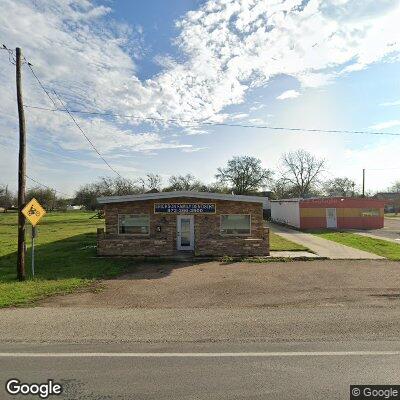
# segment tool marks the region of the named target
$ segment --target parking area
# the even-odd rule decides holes
[[[383,239],[390,239],[400,243],[400,217],[398,218],[385,218],[384,221],[384,228],[381,229],[369,230],[361,233],[368,235],[372,235],[376,237],[379,237]]]
[[[90,292],[55,297],[42,302],[41,306],[60,307],[123,308],[198,308],[301,307],[325,307],[329,305],[379,305],[390,306],[400,304],[400,264],[383,260],[316,260],[308,261],[253,263],[237,263],[225,264],[215,262],[152,264],[142,264],[132,272],[116,279],[104,281]]]

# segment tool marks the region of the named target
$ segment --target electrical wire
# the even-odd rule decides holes
[[[64,111],[68,113],[74,123],[88,142],[91,146],[93,149],[103,161],[119,178],[124,179],[119,173],[119,172],[115,170],[101,154],[99,151],[84,131],[80,126],[76,120],[62,100],[55,90],[53,90],[53,92],[60,102],[63,107],[64,107]]]
[[[197,120],[170,119],[151,117],[142,117],[133,115],[113,113],[77,110],[69,110],[68,112],[72,114],[97,115],[102,116],[122,117],[146,121],[160,122],[181,124],[186,123],[192,125],[185,125],[188,127],[195,127],[200,125],[215,126],[222,126],[235,127],[286,131],[296,131],[316,133],[329,133],[352,134],[378,135],[391,136],[400,136],[400,133],[390,132],[365,131],[363,130],[348,130],[326,129],[315,129],[295,127],[283,127],[264,125],[241,124],[217,122],[212,122]],[[58,108],[52,109],[44,107],[30,105],[26,105],[23,107],[40,110],[55,112],[64,112],[66,111]]]
[[[59,193],[69,198],[70,197],[69,195],[58,190],[52,188],[46,185],[27,175],[25,175],[27,179],[28,179],[41,186],[51,190],[57,193]]]
[[[40,86],[44,92],[53,104],[56,109],[57,109],[57,105],[53,98],[51,97],[49,93],[44,86],[40,80],[37,75],[34,71],[32,67],[33,67],[31,63],[29,62],[27,62],[27,64],[30,70]]]

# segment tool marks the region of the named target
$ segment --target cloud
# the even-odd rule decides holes
[[[276,97],[278,100],[282,100],[296,98],[301,95],[300,94],[298,91],[294,90],[287,90],[280,95]]]
[[[260,0],[210,0],[181,17],[176,23],[178,34],[174,41],[179,55],[174,59],[162,53],[157,59],[163,69],[157,75],[142,81],[137,77],[137,64],[141,50],[143,29],[112,20],[111,9],[86,0],[0,0],[0,37],[11,48],[20,46],[46,86],[59,92],[69,107],[154,118],[222,121],[232,116],[225,110],[228,106],[243,103],[251,90],[265,86],[274,76],[287,75],[297,78],[301,88],[323,86],[346,74],[365,68],[372,63],[393,61],[399,58],[400,43],[397,39],[400,8],[398,0],[296,0],[280,1]],[[190,145],[171,140],[179,123],[141,123],[138,119],[114,118],[85,118],[81,116],[79,120],[89,136],[107,158],[117,153],[156,152],[161,149],[191,149]],[[88,158],[91,151],[79,132],[64,114],[29,110],[27,114],[30,139],[49,149],[55,147],[68,152],[82,152],[86,148]],[[16,132],[14,83],[10,78],[15,73],[4,53],[0,58],[0,69],[2,116],[0,123],[5,136],[12,137]],[[25,103],[49,107],[53,106],[24,66]],[[11,145],[6,151],[15,151]]]
[[[382,130],[393,127],[400,126],[400,120],[389,120],[391,121],[387,121],[370,126],[370,129],[377,130]]]
[[[386,102],[383,103],[379,105],[383,106],[400,106],[400,100],[396,100],[398,101]]]

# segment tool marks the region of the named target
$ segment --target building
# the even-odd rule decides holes
[[[335,197],[332,198],[292,199],[276,200],[271,202],[271,219],[276,222],[292,226],[301,229],[318,229],[322,228],[337,229],[375,229],[382,228],[384,224],[384,201],[370,198],[347,198]]]
[[[269,231],[263,224],[263,206],[265,202],[262,197],[213,193],[193,192],[162,192],[123,196],[102,197],[97,200],[103,205],[105,214],[105,230],[98,231],[97,249],[99,255],[116,256],[122,255],[137,256],[173,256],[183,252],[189,252],[197,256],[264,256],[269,254]]]
[[[380,192],[375,195],[374,198],[382,200],[385,200],[385,212],[390,213],[400,213],[400,192]]]

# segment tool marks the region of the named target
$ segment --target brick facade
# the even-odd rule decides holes
[[[177,197],[161,200],[156,199],[104,204],[106,228],[105,233],[98,233],[97,244],[98,255],[115,256],[172,256],[177,254],[177,214],[154,214],[154,203],[216,203],[216,214],[194,214],[194,255],[199,256],[262,256],[269,255],[269,230],[263,226],[263,212],[262,203],[193,198],[181,198]],[[150,234],[146,236],[118,235],[118,214],[148,214],[150,218]],[[220,218],[221,214],[251,214],[251,234],[247,236],[225,236],[220,233]],[[161,232],[157,231],[156,226],[161,226]]]

